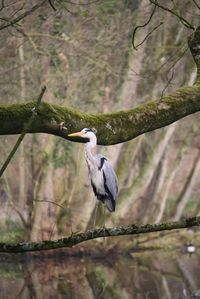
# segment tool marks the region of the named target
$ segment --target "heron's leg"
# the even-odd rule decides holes
[[[98,207],[99,202],[96,202],[95,207],[94,216],[93,229],[94,230],[96,226],[96,219]]]
[[[105,223],[106,219],[106,210],[105,205],[104,203],[103,210],[103,226],[104,230],[106,227]]]
[[[105,232],[106,228],[105,224],[106,218],[106,210],[105,205],[104,203],[103,210],[103,222],[104,236],[104,243],[105,241]]]

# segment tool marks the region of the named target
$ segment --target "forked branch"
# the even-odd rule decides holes
[[[177,17],[184,26],[190,29],[195,30],[195,27],[188,21],[176,11],[173,10],[168,8],[169,7],[166,7],[159,3],[158,2],[157,0],[150,0],[150,2],[163,10],[168,12],[172,14]]]

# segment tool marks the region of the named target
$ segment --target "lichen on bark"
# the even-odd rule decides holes
[[[175,222],[162,223],[158,224],[148,224],[141,226],[137,226],[133,224],[128,226],[124,226],[111,228],[103,228],[92,230],[87,231],[83,233],[72,234],[71,236],[63,238],[56,240],[47,240],[39,242],[28,242],[18,243],[12,244],[0,243],[0,252],[6,252],[10,253],[23,252],[38,251],[56,249],[69,247],[69,248],[84,242],[95,239],[105,237],[119,236],[126,235],[135,235],[148,233],[162,231],[170,230],[187,228],[196,226],[200,226],[200,217],[194,217]]]

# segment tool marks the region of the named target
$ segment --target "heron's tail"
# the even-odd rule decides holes
[[[110,212],[114,212],[115,210],[115,200],[112,198],[109,197],[104,199],[104,203],[106,206],[106,207],[109,211]]]
[[[104,203],[106,207],[109,211],[110,212],[114,212],[115,210],[115,200],[112,195],[111,193],[110,195],[112,196],[107,195],[109,194],[104,194],[104,195],[97,194],[97,199]]]

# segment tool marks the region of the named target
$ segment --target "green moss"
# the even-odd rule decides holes
[[[60,123],[64,121],[69,133],[79,130],[85,127],[94,127],[97,131],[98,144],[105,145],[115,144],[127,141],[132,139],[139,135],[167,125],[185,116],[200,110],[200,88],[198,84],[192,87],[185,87],[180,89],[170,96],[165,97],[160,101],[152,101],[130,110],[98,115],[83,113],[76,110],[65,108],[60,106],[42,102],[36,117],[29,132],[43,132],[57,135],[67,137],[66,130],[64,134],[60,129]],[[36,103],[33,102],[22,104],[18,104],[0,107],[0,134],[16,134],[22,131],[25,122],[27,122],[32,112],[31,110]],[[73,141],[84,142],[84,140],[74,138]]]

